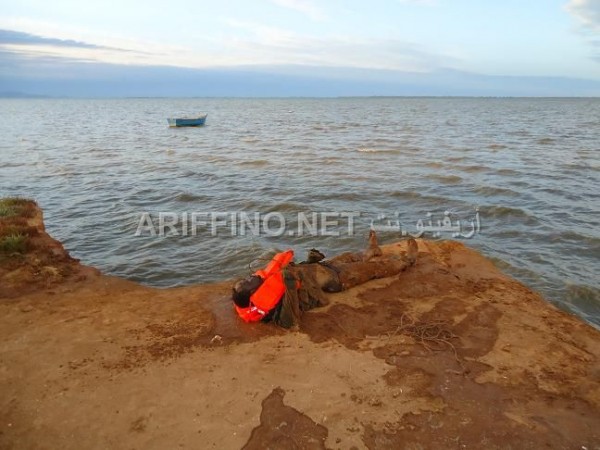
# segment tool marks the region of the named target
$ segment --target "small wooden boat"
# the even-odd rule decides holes
[[[204,125],[206,120],[207,114],[193,118],[167,118],[170,127],[193,127],[200,126]]]

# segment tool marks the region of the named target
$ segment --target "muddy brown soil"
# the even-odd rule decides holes
[[[326,449],[325,442],[328,432],[326,427],[317,424],[308,417],[290,406],[285,405],[283,401],[285,393],[282,389],[276,388],[263,400],[260,418],[261,424],[253,430],[249,440],[242,450],[261,450],[267,448],[299,448],[315,450]]]
[[[25,265],[4,265],[0,278],[0,449],[163,449],[167,448],[272,449],[489,449],[600,449],[600,331],[555,308],[534,292],[499,272],[487,259],[459,243],[419,241],[419,258],[415,266],[395,277],[371,281],[345,292],[329,295],[330,305],[304,314],[299,332],[289,332],[267,324],[246,324],[237,319],[229,301],[230,282],[170,289],[154,289],[102,274],[71,259],[58,243],[44,233],[41,214],[30,219],[29,226],[39,226],[38,248],[53,250],[37,256],[34,250],[21,258]],[[401,254],[406,250],[403,242],[384,247],[384,254]]]

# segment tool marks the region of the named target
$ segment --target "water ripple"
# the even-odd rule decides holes
[[[48,230],[82,261],[106,272],[156,286],[180,285],[234,277],[248,273],[248,263],[258,255],[279,248],[293,247],[300,253],[313,246],[333,253],[363,246],[369,223],[379,214],[400,214],[403,223],[413,224],[430,212],[439,218],[446,209],[468,221],[478,206],[483,230],[467,243],[494,258],[503,269],[538,290],[565,309],[575,312],[591,322],[600,324],[600,297],[597,274],[600,270],[600,206],[596,195],[600,187],[600,154],[597,150],[600,103],[598,99],[370,99],[271,99],[0,100],[2,111],[12,111],[0,121],[0,194],[35,197],[44,209]],[[355,236],[214,236],[205,228],[195,236],[134,237],[141,212],[281,211],[293,224],[295,212],[360,211]],[[194,129],[168,129],[165,119],[174,112],[195,112],[204,110],[210,113],[206,127]]]

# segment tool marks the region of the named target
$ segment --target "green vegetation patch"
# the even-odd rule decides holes
[[[27,244],[28,239],[26,235],[22,234],[10,234],[0,238],[0,252],[6,254],[21,253],[25,253],[27,250]]]
[[[28,226],[27,224],[8,222],[10,223],[0,223],[0,238],[12,235],[18,235],[20,234],[29,237],[38,235],[39,233],[36,227]]]
[[[5,257],[16,254],[24,254],[30,249],[31,245],[30,237],[38,235],[38,229],[34,226],[30,226],[27,219],[35,215],[37,204],[32,200],[16,197],[0,199],[0,254]]]
[[[0,199],[0,218],[21,217],[31,217],[34,215],[37,204],[32,200],[16,197]]]

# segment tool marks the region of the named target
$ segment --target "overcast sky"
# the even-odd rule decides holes
[[[304,77],[321,73],[343,79],[348,74],[388,73],[430,75],[442,71],[496,77],[546,77],[600,81],[600,0],[369,0],[253,0],[179,0],[175,2],[160,0],[131,1],[93,0],[0,0],[0,84],[0,91],[19,87],[17,79],[36,80],[42,85],[48,78],[55,81],[63,76],[89,78],[95,64],[114,73],[121,67],[125,73],[140,66],[153,70],[166,67],[208,70],[264,70]]]

